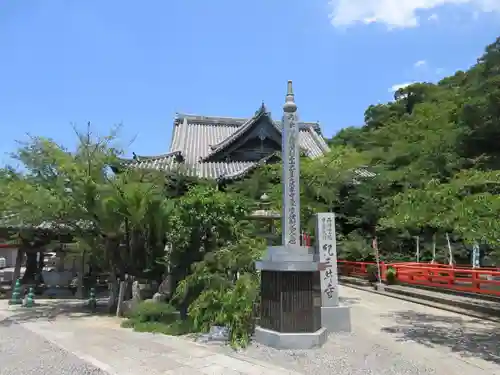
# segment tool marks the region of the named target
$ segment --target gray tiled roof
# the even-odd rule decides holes
[[[136,156],[135,160],[129,160],[126,164],[142,169],[151,169],[167,171],[182,166],[188,175],[203,178],[214,179],[220,177],[235,178],[247,172],[259,164],[258,162],[248,161],[236,161],[222,162],[204,161],[208,156],[224,147],[240,134],[242,130],[263,115],[268,115],[263,105],[251,119],[222,117],[212,117],[184,114],[177,114],[174,123],[170,152],[166,154],[146,157]],[[330,150],[322,136],[318,123],[299,122],[299,138],[300,146],[310,158],[318,157]],[[281,121],[273,121],[273,125],[280,131],[282,126]]]

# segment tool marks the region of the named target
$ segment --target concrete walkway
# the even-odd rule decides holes
[[[137,333],[119,327],[119,319],[86,315],[81,313],[59,314],[47,313],[47,309],[36,309],[29,313],[21,308],[12,309],[7,306],[6,301],[0,301],[0,320],[11,320],[55,345],[109,374],[130,375],[146,374],[150,375],[185,374],[222,374],[227,375],[238,374],[259,375],[263,374],[292,375],[300,373],[278,367],[250,358],[237,358],[217,352],[216,348],[195,343],[182,338],[146,333]]]

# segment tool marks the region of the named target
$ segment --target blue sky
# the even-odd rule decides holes
[[[369,104],[391,100],[390,87],[415,81],[434,81],[473,64],[484,48],[500,34],[500,0],[256,0],[249,2],[225,0],[151,0],[145,1],[103,0],[0,0],[0,161],[9,161],[4,154],[16,148],[15,140],[24,139],[26,133],[51,137],[69,147],[76,143],[71,123],[81,128],[90,120],[95,131],[103,135],[115,124],[122,123],[121,140],[128,153],[153,154],[168,151],[173,117],[178,112],[226,116],[251,116],[263,99],[275,118],[280,119],[287,81],[292,78],[301,120],[320,121],[327,137],[346,126],[362,124],[364,111]]]

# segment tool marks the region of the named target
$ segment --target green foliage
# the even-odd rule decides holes
[[[379,279],[378,267],[376,265],[372,264],[371,264],[367,266],[367,275],[368,281],[373,282],[377,282]]]
[[[0,207],[5,215],[4,223],[15,227],[23,226],[28,228],[41,225],[58,233],[64,232],[72,235],[78,244],[76,253],[84,253],[97,268],[109,270],[112,274],[123,273],[140,276],[147,274],[152,278],[160,278],[164,266],[158,266],[156,259],[163,257],[166,237],[169,226],[168,217],[172,206],[165,196],[165,177],[158,174],[128,169],[120,174],[113,174],[108,167],[119,164],[120,152],[116,145],[115,132],[106,137],[93,137],[89,127],[86,133],[76,132],[78,143],[76,148],[71,151],[49,139],[41,137],[34,137],[20,147],[13,156],[24,165],[23,173],[6,169],[0,175],[1,190],[0,197]]]
[[[363,234],[358,231],[353,231],[344,238],[339,241],[338,255],[339,259],[351,261],[372,261],[374,256],[372,247],[369,239],[364,237]]]
[[[193,322],[195,330],[204,332],[208,331],[210,325],[224,325],[230,328],[230,341],[233,346],[242,346],[247,344],[251,333],[253,318],[253,307],[258,295],[258,277],[254,265],[255,260],[261,256],[265,245],[263,240],[253,236],[253,225],[242,218],[238,221],[233,221],[232,216],[228,218],[232,226],[230,233],[230,237],[219,243],[219,247],[213,247],[210,252],[205,252],[202,259],[191,264],[190,273],[182,279],[178,285],[174,299],[176,301],[187,301],[189,317]],[[232,206],[238,202],[234,200],[223,200],[230,211]]]
[[[250,274],[242,274],[234,284],[225,288],[213,289],[205,289],[190,306],[189,311],[189,316],[192,320],[196,331],[207,332],[211,326],[216,325],[227,326],[229,329],[229,336],[230,342],[233,347],[243,347],[248,345],[254,326],[255,312],[254,306],[257,301],[258,293],[258,278]]]
[[[132,328],[138,332],[148,332],[165,334],[170,335],[183,335],[194,331],[193,325],[190,319],[181,320],[178,311],[172,305],[165,303],[158,303],[147,301],[143,301],[127,314],[127,319],[123,320],[121,324],[121,328]]]
[[[392,285],[396,283],[397,279],[397,271],[393,267],[389,267],[386,271],[385,275],[387,284],[390,285]]]
[[[187,334],[193,331],[192,323],[188,320],[177,320],[167,324],[161,322],[153,321],[142,322],[131,319],[127,319],[122,321],[121,326],[123,328],[131,328],[137,332],[146,332],[162,334],[175,336],[179,336]]]
[[[155,322],[167,324],[171,323],[179,318],[179,314],[177,310],[172,305],[165,303],[159,303],[148,301],[142,301],[127,314],[128,318],[135,322],[141,323],[150,322]]]
[[[408,86],[395,93],[394,101],[369,107],[365,113],[365,125],[358,129],[351,128],[341,131],[329,142],[334,145],[352,146],[364,155],[377,177],[351,189],[337,212],[340,219],[345,218],[346,222],[340,224],[338,230],[346,249],[341,249],[348,257],[351,252],[361,258],[367,239],[377,235],[382,258],[389,260],[414,260],[415,248],[413,237],[417,235],[421,238],[421,246],[428,258],[433,239],[438,238],[438,255],[447,251],[442,244],[446,233],[451,235],[453,252],[459,255],[459,261],[469,263],[470,246],[476,242],[487,246],[489,252],[497,252],[500,235],[498,228],[499,200],[498,175],[500,167],[500,153],[497,145],[500,133],[500,117],[497,106],[500,95],[500,38],[488,46],[476,65],[466,72],[458,72],[436,84],[420,83]],[[335,184],[324,184],[324,190]],[[499,257],[492,253],[487,256]]]

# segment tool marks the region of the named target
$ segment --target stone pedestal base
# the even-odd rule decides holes
[[[293,350],[310,349],[317,347],[321,347],[326,341],[328,332],[325,328],[321,328],[315,332],[309,333],[282,333],[270,330],[257,326],[255,330],[255,341],[263,345],[278,349],[289,349]]]
[[[335,307],[321,307],[321,322],[323,327],[330,333],[347,332],[351,332],[351,321],[350,306],[337,306]]]

